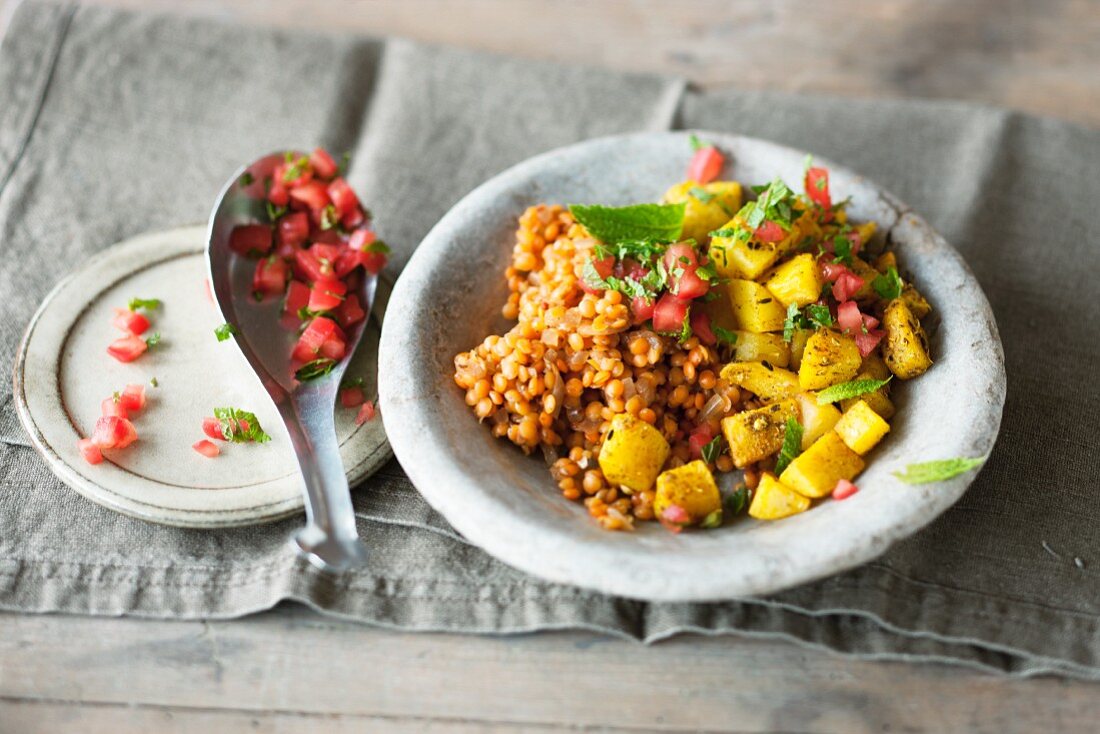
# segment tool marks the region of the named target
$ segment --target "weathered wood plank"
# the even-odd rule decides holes
[[[841,732],[919,731],[1086,731],[1100,718],[1100,696],[1095,685],[1051,679],[1013,681],[941,666],[858,662],[789,645],[724,638],[683,637],[651,647],[584,633],[561,633],[502,638],[400,633],[330,620],[302,610],[286,609],[244,620],[219,622],[170,622],[54,616],[0,615],[0,698],[12,701],[83,702],[97,708],[131,704],[175,710],[262,712],[306,716],[330,715],[522,726],[584,726],[628,729]]]
[[[101,4],[208,16],[287,27],[351,30],[379,35],[395,35],[529,57],[581,62],[618,69],[679,74],[707,88],[731,84],[745,88],[895,97],[943,97],[998,104],[1100,127],[1100,6],[1088,0],[970,0],[884,0],[870,4],[861,0],[774,0],[692,0],[683,2],[594,0],[386,0],[237,0],[229,4],[218,0],[90,0]]]

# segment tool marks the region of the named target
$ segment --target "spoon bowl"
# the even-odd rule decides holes
[[[307,380],[297,379],[290,355],[298,336],[297,322],[289,325],[282,317],[282,298],[255,299],[251,284],[256,262],[233,252],[229,245],[233,229],[241,225],[271,222],[264,183],[284,160],[285,153],[274,153],[263,157],[237,171],[221,190],[209,221],[206,255],[214,299],[224,321],[235,326],[234,340],[276,406],[286,426],[302,473],[307,519],[306,525],[293,540],[308,560],[322,570],[338,572],[366,561],[366,550],[358,537],[348,484],[339,451],[334,424],[335,402],[346,367],[364,332],[377,286],[377,276],[364,272],[356,293],[367,316],[347,329],[347,347],[344,359],[338,360],[326,374]]]

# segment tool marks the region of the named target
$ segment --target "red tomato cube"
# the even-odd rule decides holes
[[[348,244],[349,247],[356,250],[365,251],[377,238],[374,232],[365,228],[354,229],[351,235]]]
[[[309,216],[303,212],[291,212],[279,219],[277,227],[280,245],[285,245],[291,247],[297,247],[308,240],[310,229]]]
[[[117,400],[113,397],[107,397],[101,403],[101,415],[107,417],[128,418],[129,414],[125,406],[122,405],[121,400]]]
[[[289,201],[289,189],[282,182],[282,173],[276,168],[276,174],[272,180],[272,184],[268,191],[267,200],[277,207],[284,207],[288,205]]]
[[[355,420],[356,425],[361,425],[364,423],[373,419],[376,413],[376,409],[373,401],[367,400],[361,406]]]
[[[295,273],[305,280],[314,281],[330,278],[335,274],[331,261],[319,259],[314,252],[317,246],[308,250],[298,250],[295,254]]]
[[[656,303],[653,316],[653,326],[655,331],[666,333],[677,333],[681,331],[688,312],[689,303],[678,298],[670,293],[665,293]]]
[[[811,167],[806,170],[804,181],[804,187],[806,194],[811,201],[826,209],[831,208],[831,198],[829,188],[829,175],[827,169],[816,167]]]
[[[116,359],[121,362],[130,362],[136,359],[148,349],[146,342],[138,336],[130,335],[114,341],[107,347],[107,352]]]
[[[704,311],[700,309],[696,309],[691,311],[689,323],[693,334],[698,337],[703,344],[710,346],[717,343],[717,339],[711,328],[709,315]]]
[[[310,293],[310,288],[298,280],[291,280],[287,289],[283,312],[286,316],[292,316],[296,318],[301,308],[307,306]]]
[[[591,262],[594,269],[602,281],[612,275],[615,265],[615,260],[614,256],[609,255],[604,258],[591,257]],[[583,276],[585,266],[582,265],[577,267],[576,276],[581,287],[586,293],[593,294],[601,293],[603,289],[587,282]]]
[[[284,292],[289,274],[289,267],[285,261],[277,257],[270,257],[258,261],[254,275],[252,288],[254,293],[264,295],[279,295]]]
[[[97,420],[91,440],[99,449],[125,448],[137,440],[138,436],[135,428],[131,422],[127,419],[114,416],[104,416]]]
[[[103,456],[99,447],[89,438],[84,438],[77,442],[78,449],[86,462],[92,465],[97,465],[103,461]]]
[[[334,279],[321,279],[316,281],[310,293],[308,309],[315,312],[331,311],[337,308],[343,303],[346,287],[342,281]]]
[[[220,454],[220,450],[218,446],[209,440],[204,439],[193,444],[193,448],[195,451],[208,458],[215,458]]]
[[[317,177],[328,180],[337,175],[339,167],[329,153],[322,148],[318,147],[312,153],[309,159],[310,165]]]
[[[136,384],[128,384],[119,396],[119,402],[128,412],[139,412],[145,408],[147,401],[144,385]]]
[[[112,323],[117,328],[124,332],[136,335],[144,333],[149,327],[150,323],[144,315],[127,309],[119,308],[115,308],[116,315]]]
[[[327,358],[335,360],[341,360],[346,354],[346,345],[345,341],[335,337],[331,337],[324,342],[320,349],[320,355]]]
[[[689,164],[686,177],[701,184],[709,183],[718,177],[724,164],[724,157],[715,146],[708,146],[699,149],[695,152]]]
[[[231,249],[238,254],[244,256],[262,256],[268,254],[273,244],[273,232],[271,226],[262,224],[237,225],[230,234],[229,244]]]
[[[343,407],[350,408],[356,408],[362,405],[366,399],[362,388],[358,386],[344,388],[340,390],[340,399]]]
[[[857,304],[853,301],[848,300],[840,304],[837,309],[837,324],[841,330],[854,334],[859,334],[862,332],[863,320]]]
[[[336,210],[337,215],[341,220],[350,213],[360,208],[359,200],[350,185],[342,178],[336,178],[328,185],[327,192],[329,197]]]
[[[295,202],[312,212],[319,212],[331,202],[325,184],[314,180],[291,189],[289,193],[291,202]]]
[[[655,308],[655,300],[644,296],[635,296],[631,302],[631,310],[633,317],[633,322],[636,326],[652,318]]]
[[[204,417],[202,424],[202,429],[205,434],[211,438],[219,440],[225,440],[221,422],[217,418],[211,417]]]
[[[316,317],[309,324],[300,337],[295,347],[293,357],[300,361],[310,361],[316,358],[323,344],[335,333],[337,326],[333,320],[325,317]]]
[[[364,319],[366,314],[361,306],[357,294],[351,292],[335,312],[336,319],[341,327],[347,329]]]
[[[697,273],[699,265],[698,254],[692,245],[685,243],[677,243],[668,247],[663,258],[663,263],[669,275],[669,291],[681,300],[688,301],[706,294],[710,286],[709,282],[699,277]]]

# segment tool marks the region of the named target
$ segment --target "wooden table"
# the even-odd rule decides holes
[[[651,647],[585,633],[552,633],[501,638],[399,633],[336,621],[290,606],[240,621],[172,622],[56,616],[0,615],[0,734],[46,732],[290,732],[430,731],[447,732],[538,731],[560,729],[848,732],[1094,730],[1100,718],[1100,687],[1057,679],[1009,680],[945,666],[860,662],[778,641],[682,637]],[[913,0],[808,2],[727,0],[697,2],[486,0],[242,0],[223,4],[209,0],[107,0],[110,5],[197,14],[292,27],[353,29],[530,56],[680,74],[705,87],[725,85],[870,96],[947,97],[998,104],[1100,127],[1100,4],[1085,1]],[[13,0],[0,0],[0,33],[13,10]]]

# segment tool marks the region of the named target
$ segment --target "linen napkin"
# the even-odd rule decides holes
[[[1099,197],[1100,133],[1005,111],[957,103],[848,100],[732,90],[700,94],[676,78],[625,74],[491,56],[393,39],[297,33],[37,2],[20,7],[0,48],[0,351],[8,368],[29,316],[54,283],[87,256],[133,234],[203,221],[227,171],[267,150],[317,144],[353,154],[350,175],[396,254],[387,276],[393,278],[431,225],[472,187],[510,165],[557,146],[611,133],[691,127],[754,135],[818,152],[876,179],[918,210],[962,252],[991,300],[1006,350],[1008,394],[1000,438],[987,464],[962,500],[930,526],[860,569],[767,597],[705,604],[657,604],[611,597],[527,577],[470,546],[424,503],[394,461],[353,492],[361,531],[372,552],[369,567],[332,580],[292,556],[286,541],[301,520],[223,531],[184,530],[147,524],[103,509],[60,484],[34,452],[16,417],[11,395],[0,395],[0,609],[174,618],[232,618],[294,599],[330,614],[397,628],[488,633],[583,627],[652,642],[681,632],[777,637],[860,657],[954,662],[1019,676],[1046,672],[1100,679],[1100,433],[1100,388],[1090,379],[1100,358],[1100,241],[1092,212]]]

